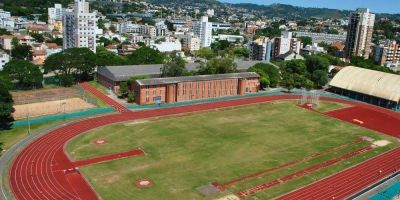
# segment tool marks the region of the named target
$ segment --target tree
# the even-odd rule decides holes
[[[323,70],[317,70],[312,73],[312,81],[314,82],[317,87],[321,87],[325,86],[328,82],[328,72]]]
[[[35,65],[27,61],[21,60],[12,60],[6,64],[3,69],[3,73],[7,76],[8,76],[10,80],[15,80],[19,83],[17,83],[17,87],[23,89],[37,88],[41,88],[42,87],[43,75],[38,66]]]
[[[121,99],[122,98],[128,97],[127,96],[129,92],[128,86],[127,82],[121,82],[120,85],[119,91]]]
[[[205,59],[209,60],[215,56],[212,50],[213,49],[207,48],[201,48],[196,52],[196,56],[201,58],[205,58]]]
[[[141,64],[160,64],[164,63],[165,55],[159,51],[151,48],[149,47],[141,47],[135,51],[127,57],[130,64],[138,65]]]
[[[106,48],[99,46],[97,46],[96,51],[96,60],[97,66],[109,66],[124,65],[126,62],[122,57],[112,52],[107,50]]]
[[[273,87],[277,86],[279,84],[280,80],[281,79],[279,70],[274,66],[269,64],[263,63],[258,63],[248,69],[248,71],[252,71],[256,72],[262,77],[264,73],[269,78],[270,84]],[[262,75],[260,72],[261,70],[263,73]]]
[[[103,44],[104,48],[105,47],[109,45],[113,43],[108,39],[104,37],[100,37],[97,41],[97,43]]]
[[[238,72],[236,63],[232,62],[234,61],[228,58],[213,58],[206,63],[202,63],[198,69],[197,73],[200,74],[218,74],[233,73]]]
[[[261,77],[260,80],[260,86],[261,88],[265,88],[269,86],[270,82],[268,75]]]
[[[303,47],[304,47],[308,45],[312,45],[312,38],[307,36],[302,36],[304,37],[300,37],[301,39],[302,44],[303,42]]]
[[[292,89],[293,89],[295,84],[294,79],[292,74],[285,73],[282,77],[282,82],[281,82],[283,87],[287,89],[289,93],[290,93]]]
[[[175,55],[174,55],[168,63],[164,64],[163,68],[161,70],[162,74],[160,75],[163,77],[175,77],[184,76],[187,72],[187,70],[185,66],[185,62],[182,58]]]
[[[233,53],[236,57],[241,58],[248,58],[249,56],[249,49],[247,48],[234,48],[233,51]]]
[[[305,63],[307,67],[307,70],[310,74],[317,70],[328,71],[329,64],[329,60],[323,57],[316,55],[312,55],[314,56],[310,56],[306,57]]]
[[[7,83],[10,81],[5,78],[6,77],[0,76],[0,130],[3,130],[11,128],[12,123],[14,120],[12,116],[13,111],[14,112],[12,95],[11,95],[9,91],[10,87]]]
[[[231,44],[226,40],[218,40],[220,41],[213,42],[211,45],[211,49],[215,52],[224,51],[230,48]]]
[[[31,46],[27,45],[22,45],[16,44],[18,45],[14,45],[11,51],[11,54],[14,59],[27,60],[31,60],[32,56]]]
[[[53,54],[47,57],[44,63],[43,67],[46,72],[54,72],[60,80],[61,85],[66,86],[71,86],[74,80],[87,80],[91,78],[94,72],[96,65],[96,56],[90,49],[86,48],[71,48],[63,51],[59,53]]]
[[[34,38],[36,42],[41,43],[43,43],[45,40],[44,36],[42,34],[36,33],[30,33],[30,36]]]
[[[112,24],[109,28],[110,31],[114,33],[116,32],[116,27],[113,25]]]
[[[10,35],[12,34],[8,31],[6,30],[8,29],[0,28],[0,35]]]
[[[128,85],[129,87],[133,87],[133,84],[137,81],[135,80],[147,79],[150,77],[146,75],[138,75],[136,76],[130,77],[128,80]]]
[[[339,34],[339,31],[337,29],[331,28],[326,32],[329,34]]]

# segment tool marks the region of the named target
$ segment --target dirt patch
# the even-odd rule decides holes
[[[144,189],[152,187],[154,184],[153,182],[148,179],[139,179],[138,181],[137,179],[135,183],[136,187],[137,187],[141,189]]]
[[[20,105],[14,105],[15,111],[13,115],[15,119],[21,119],[29,117],[37,117],[45,115],[61,114],[64,113],[64,108],[66,113],[93,108],[96,107],[95,106],[79,98],[72,98],[68,99],[52,101],[40,102],[28,104]]]
[[[70,88],[58,87],[60,88],[40,89],[27,91],[23,91],[11,92],[14,101],[16,105],[23,104],[28,104],[37,102],[41,102],[58,100],[67,99],[75,97],[79,97],[83,94],[77,89],[72,87]]]

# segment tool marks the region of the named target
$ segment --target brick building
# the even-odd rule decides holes
[[[147,104],[152,104],[156,103],[156,99],[159,99],[161,103],[170,103],[188,101],[194,100],[229,96],[242,95],[249,93],[255,93],[259,91],[260,84],[259,81],[259,75],[254,72],[247,72],[243,73],[236,73],[212,75],[188,76],[184,77],[180,77],[158,78],[137,80],[133,89],[134,90],[136,103],[140,105]]]

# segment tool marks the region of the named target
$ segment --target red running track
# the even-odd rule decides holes
[[[219,108],[286,99],[299,99],[298,95],[278,95],[274,96],[266,96],[240,99],[218,102],[200,104],[154,110],[148,110],[133,112],[126,112],[93,118],[87,119],[82,121],[71,123],[53,130],[34,141],[24,148],[16,157],[11,165],[9,173],[9,181],[10,187],[15,199],[22,200],[73,199],[81,199],[85,200],[100,199],[97,195],[81,175],[78,171],[70,173],[66,170],[74,168],[73,162],[69,160],[64,151],[64,144],[74,137],[85,132],[98,127],[126,121],[191,112],[198,111],[215,109]],[[400,148],[390,152],[390,156],[379,156],[383,164],[387,161],[391,164],[396,164],[400,165]],[[354,190],[358,189],[370,184],[370,179],[354,187],[342,181],[339,184],[348,186]],[[321,100],[340,102],[356,105],[357,103],[342,100],[326,98],[321,98]],[[368,178],[370,173],[376,171],[369,171],[368,168],[363,168],[362,172],[363,176],[358,178]],[[368,106],[380,112],[396,115],[391,112],[372,106]],[[393,157],[398,157],[393,161]],[[320,193],[316,190],[315,194]]]
[[[144,154],[144,151],[140,149],[136,149],[134,150],[123,152],[112,154],[102,156],[88,159],[84,160],[81,160],[73,162],[73,164],[75,167],[79,167],[88,165],[100,163],[109,161],[121,159],[135,156],[139,156]]]
[[[101,92],[94,87],[89,84],[90,83],[84,82],[82,83],[80,83],[80,85],[83,89],[99,98],[104,102],[110,105],[115,108],[118,112],[127,112],[130,111],[119,103],[109,97],[102,92]]]

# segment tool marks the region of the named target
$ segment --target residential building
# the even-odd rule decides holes
[[[95,33],[97,26],[97,22],[96,13],[89,13],[89,3],[84,0],[75,0],[74,9],[73,7],[73,12],[65,12],[63,16],[63,23],[64,27],[63,38],[63,49],[78,47],[86,47],[90,49],[96,53],[96,33]]]
[[[252,60],[258,60],[263,61],[265,60],[268,64],[270,61],[272,46],[272,42],[269,38],[265,38],[261,37],[262,38],[259,38],[249,44],[249,58]]]
[[[13,31],[15,26],[15,24],[14,20],[11,19],[11,13],[7,11],[5,11],[2,9],[0,9],[0,28],[1,28],[5,29],[9,31]]]
[[[183,50],[192,51],[196,51],[200,49],[200,38],[192,33],[191,32],[187,32],[183,34],[176,35],[177,38],[181,41],[182,47]]]
[[[1,35],[0,38],[0,44],[2,48],[2,49],[7,50],[11,50],[12,48],[12,40],[14,36],[10,35]]]
[[[283,32],[282,33],[281,37],[277,38],[274,39],[273,52],[273,57],[275,58],[279,57],[279,56],[287,53],[290,51],[292,51],[297,54],[300,54],[300,51],[302,44],[300,39],[296,38],[293,37],[293,33],[291,32],[285,32],[287,31]]]
[[[63,13],[64,11],[62,7],[62,4],[54,4],[54,7],[49,7],[48,10],[48,22],[49,24],[53,24],[57,21],[62,21]]]
[[[371,52],[371,43],[375,18],[375,14],[370,13],[369,9],[365,8],[358,9],[350,15],[346,41],[345,48],[345,57],[350,58],[353,56],[360,56],[368,59]]]
[[[297,53],[291,50],[289,51],[284,54],[279,55],[277,58],[284,61],[297,60],[304,60],[304,57]]]
[[[6,63],[7,64],[10,60],[10,55],[9,55],[5,52],[0,50],[0,70],[2,70]]]
[[[400,44],[399,44],[394,40],[388,40],[374,47],[373,50],[373,55],[374,61],[380,65],[390,67],[395,67],[400,66]]]
[[[211,46],[212,38],[212,22],[208,22],[208,16],[202,16],[200,21],[194,23],[193,26],[193,30],[194,34],[198,36],[200,38],[201,44],[200,42],[201,47],[209,47]]]
[[[209,75],[189,76],[179,77],[157,78],[138,80],[134,83],[133,89],[135,94],[135,100],[138,105],[160,103],[170,103],[213,98],[224,97],[229,96],[244,95],[248,93],[255,93],[259,91],[260,84],[259,81],[259,75],[254,72],[247,72],[243,73],[234,73]]]
[[[307,45],[303,48],[301,50],[301,54],[304,55],[311,55],[321,53],[326,53],[326,51],[323,47],[319,47],[318,44],[318,43],[314,43],[311,45]]]
[[[214,31],[219,30],[227,30],[232,28],[231,24],[229,23],[220,23],[216,22],[215,24],[213,21],[212,26],[212,28]]]
[[[179,40],[175,40],[177,41],[170,41],[162,42],[158,44],[154,44],[150,45],[150,47],[158,50],[161,52],[167,52],[180,51],[182,50],[182,46]]]

